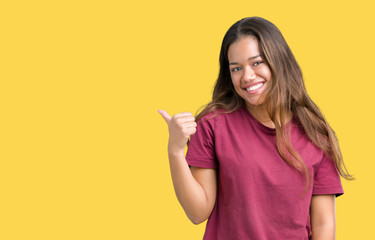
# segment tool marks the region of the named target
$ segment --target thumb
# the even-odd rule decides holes
[[[158,111],[162,116],[166,122],[168,125],[172,117],[165,111],[160,109]]]

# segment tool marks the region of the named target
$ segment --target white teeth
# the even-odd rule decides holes
[[[260,83],[251,87],[247,88],[247,91],[251,91],[255,90],[259,88],[264,84],[262,83]]]

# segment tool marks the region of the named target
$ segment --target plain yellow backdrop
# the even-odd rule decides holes
[[[337,240],[370,239],[373,234],[374,192],[374,106],[374,6],[370,0],[346,1],[197,1],[4,1],[0,3],[0,131],[0,239],[202,239],[206,223],[194,226],[185,215],[174,193],[167,156],[167,126],[157,111],[160,107],[172,114],[184,111],[194,112],[210,100],[214,83],[218,73],[218,59],[221,41],[226,31],[235,21],[247,16],[259,16],[270,20],[279,27],[296,57],[303,71],[308,92],[318,105],[337,134],[348,170],[358,179],[351,182],[342,179],[345,193],[336,200],[337,222]]]

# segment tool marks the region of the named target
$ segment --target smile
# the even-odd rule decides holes
[[[262,86],[263,86],[264,83],[262,82],[260,83],[259,83],[255,85],[245,89],[248,91],[253,91],[258,89]]]

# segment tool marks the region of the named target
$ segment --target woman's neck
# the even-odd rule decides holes
[[[275,128],[275,124],[274,123],[271,119],[268,113],[266,105],[262,104],[263,105],[254,106],[250,106],[246,105],[247,110],[260,122],[264,125],[270,128]],[[288,113],[288,115],[285,120],[285,122],[289,122],[290,121],[292,117],[292,113]]]
[[[260,122],[264,125],[270,128],[275,128],[275,124],[274,123],[271,119],[268,114],[267,109],[265,105],[252,106],[246,105],[247,110]]]

